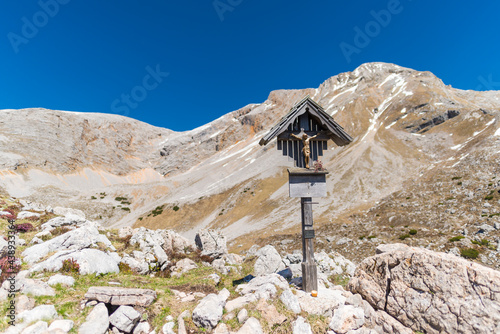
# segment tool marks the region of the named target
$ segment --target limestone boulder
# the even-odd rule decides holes
[[[226,241],[226,237],[219,231],[202,229],[196,234],[195,241],[197,248],[201,250],[201,254],[215,258],[219,258],[228,253]]]
[[[318,271],[320,273],[326,274],[327,276],[332,275],[344,274],[351,275],[354,273],[356,266],[349,260],[348,260],[341,255],[335,252],[328,254],[323,251],[315,254],[315,261],[317,265]]]
[[[331,321],[330,322],[329,327],[336,333],[340,334],[344,334],[352,330],[356,330],[362,326],[365,322],[364,312],[362,308],[357,308],[351,305],[343,305],[335,310]]]
[[[24,250],[22,254],[24,260],[30,264],[36,263],[51,252],[67,250],[79,250],[91,247],[98,247],[98,242],[111,250],[115,250],[114,247],[105,235],[100,234],[97,228],[97,225],[92,222],[72,231],[67,232],[43,243],[34,245]]]
[[[256,318],[252,317],[245,322],[245,324],[238,330],[237,334],[263,334],[264,332],[260,323]]]
[[[96,249],[83,249],[79,250],[69,250],[57,252],[46,260],[32,266],[30,272],[50,271],[55,272],[60,271],[65,260],[73,260],[77,262],[79,266],[79,273],[83,275],[92,274],[98,274],[115,273],[119,272],[118,264],[119,262],[119,257],[117,258],[109,254]]]
[[[305,320],[303,317],[299,316],[293,323],[293,334],[313,334],[311,327]]]
[[[448,254],[435,252],[425,249],[410,247],[398,249],[373,256],[366,259],[358,266],[353,277],[348,284],[348,289],[354,293],[358,293],[373,306],[375,310],[384,310],[401,323],[415,331],[422,331],[428,333],[492,333],[500,331],[500,272]]]
[[[174,277],[179,277],[183,274],[198,267],[196,263],[190,259],[188,257],[177,262],[175,266],[172,269],[172,274],[170,274]]]
[[[31,323],[36,321],[45,320],[49,320],[54,319],[57,315],[57,311],[53,305],[40,305],[30,310],[26,310],[17,314],[17,318],[25,323]]]
[[[133,307],[129,306],[123,305],[113,312],[109,318],[110,324],[122,331],[128,333],[130,333],[136,324],[141,318],[141,314],[134,309]]]
[[[57,274],[51,277],[50,277],[47,283],[49,284],[47,285],[53,286],[59,284],[67,286],[73,286],[75,282],[75,279],[71,276],[64,275],[60,274]]]
[[[167,252],[164,250],[169,248],[164,238],[162,230],[152,230],[142,227],[137,229],[129,241],[131,245],[138,245],[145,256],[148,260],[148,256],[152,257],[153,261],[149,260],[149,262],[157,262],[157,264],[162,270],[165,269],[169,262]]]
[[[216,327],[218,323],[222,318],[223,313],[223,309],[229,296],[229,292],[227,289],[223,289],[219,294],[210,294],[203,298],[193,311],[192,318],[194,323],[199,327],[207,328],[208,329],[212,329]]]
[[[49,220],[41,225],[41,229],[44,231],[49,231],[49,232],[58,227],[64,227],[62,226],[71,227],[76,227],[81,226],[87,223],[89,223],[90,222],[84,218],[86,217],[80,217],[82,216],[68,214],[67,216],[62,216],[53,218]]]
[[[269,274],[276,273],[285,269],[285,264],[276,249],[272,245],[268,245],[263,247],[256,252],[257,259],[254,265],[254,273],[256,276]]]
[[[153,303],[157,296],[155,291],[148,289],[139,289],[129,288],[111,287],[101,286],[99,287],[90,287],[86,294],[83,296],[88,300],[95,300],[99,302],[106,303],[113,305],[128,305],[146,307],[150,306]]]
[[[92,310],[87,317],[85,322],[81,325],[78,331],[78,334],[104,334],[108,332],[109,324],[109,315],[107,307],[104,303],[98,303]]]

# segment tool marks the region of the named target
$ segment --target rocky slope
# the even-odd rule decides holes
[[[309,94],[355,139],[349,146],[329,150],[322,162],[331,172],[328,176],[328,197],[319,199],[314,207],[315,221],[320,228],[318,241],[355,259],[366,257],[382,241],[396,241],[413,228],[419,232],[404,240],[443,250],[452,249],[449,239],[467,229],[470,243],[476,236],[469,226],[486,224],[493,228],[499,211],[496,180],[500,139],[498,129],[500,93],[457,90],[447,86],[430,72],[421,72],[386,63],[367,63],[353,71],[333,76],[315,89],[273,91],[265,102],[246,106],[197,129],[180,133],[158,128],[120,116],[74,113],[37,109],[0,111],[0,186],[13,196],[25,197],[40,203],[74,207],[106,225],[123,226],[131,225],[155,228],[172,228],[190,239],[200,227],[221,228],[230,241],[231,248],[249,248],[259,237],[262,244],[273,238],[296,240],[300,218],[298,200],[288,198],[286,167],[291,163],[270,145],[261,148],[257,141],[298,101]],[[495,266],[499,262],[486,246],[471,245],[482,249],[485,263]],[[488,241],[490,246],[497,242],[498,235],[492,229]]]
[[[0,197],[0,308],[7,311],[0,316],[0,330],[7,334],[62,334],[69,333],[92,334],[192,334],[196,333],[233,334],[287,333],[300,334],[344,334],[495,333],[500,329],[500,299],[498,295],[500,272],[452,255],[399,244],[389,244],[377,246],[377,255],[366,258],[357,266],[336,252],[316,251],[315,258],[318,270],[318,296],[302,290],[301,251],[278,252],[273,245],[253,246],[244,254],[228,253],[225,235],[213,230],[199,230],[193,242],[170,230],[138,228],[107,229],[80,216],[78,211],[63,208],[46,210],[27,206],[13,199]],[[55,215],[52,211],[67,212],[62,216]]]

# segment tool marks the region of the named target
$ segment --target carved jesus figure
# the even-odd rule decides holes
[[[305,162],[305,166],[308,170],[309,168],[310,152],[310,148],[309,144],[310,140],[318,136],[316,135],[310,137],[305,133],[303,133],[302,137],[300,137],[292,133],[291,136],[292,136],[302,141],[304,148],[303,146],[302,152],[304,156]]]

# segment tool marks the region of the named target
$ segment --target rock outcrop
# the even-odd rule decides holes
[[[439,253],[419,248],[398,246],[389,251],[365,259],[358,267],[348,286],[349,290],[362,296],[377,310],[383,310],[406,326],[416,331],[424,331],[428,333],[495,333],[500,331],[500,272],[468,261],[449,254]]]

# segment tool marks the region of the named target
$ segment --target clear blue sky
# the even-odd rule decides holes
[[[381,61],[433,72],[447,84],[463,89],[500,89],[500,19],[500,3],[496,1],[472,1],[468,2],[417,0],[364,1],[334,0],[303,1],[217,0],[145,0],[141,1],[121,0],[45,0],[37,1],[3,0],[0,15],[0,109],[38,107],[63,110],[122,114],[155,125],[179,131],[192,129],[248,104],[264,102],[271,90],[316,87],[326,79],[341,72],[351,71],[364,62]]]

